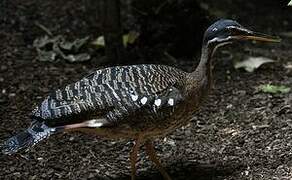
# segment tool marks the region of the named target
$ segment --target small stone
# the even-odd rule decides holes
[[[7,96],[11,97],[15,97],[16,95],[16,93],[9,93],[9,95]]]
[[[228,104],[226,108],[229,109],[230,109],[234,106],[232,104]]]

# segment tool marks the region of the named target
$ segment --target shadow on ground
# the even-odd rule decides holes
[[[180,162],[172,162],[174,163],[170,164],[166,167],[167,171],[167,172],[171,172],[173,173],[169,173],[172,179],[175,180],[195,180],[193,179],[200,180],[217,180],[224,179],[224,177],[229,176],[236,172],[240,171],[244,168],[244,164],[228,164],[225,166],[221,164],[220,165],[212,164],[199,164],[196,162],[192,162],[181,165],[183,166],[178,167],[177,165],[182,163]],[[141,175],[137,175],[137,180],[159,180],[163,179],[163,178],[156,168],[155,170],[154,171],[153,168],[147,170]],[[114,179],[116,180],[129,180],[130,178],[129,176],[125,176],[123,177],[118,177]],[[143,175],[148,173],[148,176]]]

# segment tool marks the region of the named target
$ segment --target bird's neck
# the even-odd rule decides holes
[[[207,86],[211,87],[212,81],[212,68],[213,70],[212,63],[212,57],[216,49],[216,47],[214,47],[211,45],[207,43],[203,45],[202,50],[201,58],[199,64],[194,72],[191,73],[191,76],[196,79],[205,83],[207,83]]]
[[[186,81],[185,91],[190,98],[189,98],[191,103],[195,102],[196,104],[197,102],[196,106],[191,106],[194,107],[198,107],[200,103],[202,103],[209,93],[211,89],[212,85],[212,56],[216,48],[211,48],[213,47],[205,43],[202,48],[202,52],[200,62],[196,69],[191,73],[188,74]]]

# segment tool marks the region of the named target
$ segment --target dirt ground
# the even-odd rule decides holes
[[[232,46],[220,49],[215,58],[215,87],[207,103],[194,117],[188,126],[178,129],[167,137],[159,139],[155,142],[157,151],[164,165],[174,180],[186,180],[255,179],[259,180],[274,179],[292,179],[292,93],[271,95],[256,90],[258,86],[264,84],[286,85],[292,88],[292,72],[291,68],[292,50],[292,38],[284,36],[281,44],[236,43]],[[34,39],[46,33],[34,24],[40,23],[55,34],[65,35],[70,39],[87,36],[93,39],[100,35],[100,25],[97,20],[94,6],[88,6],[90,1],[73,1],[1,0],[0,8],[0,141],[4,140],[28,126],[30,122],[28,115],[33,108],[49,91],[81,78],[89,72],[106,64],[100,60],[103,52],[93,52],[91,61],[72,65],[63,61],[52,63],[38,61],[36,51],[32,44]],[[127,26],[142,30],[148,26],[148,31],[134,47],[129,47],[129,58],[126,63],[163,63],[180,67],[187,70],[196,65],[199,54],[200,41],[204,28],[213,21],[214,17],[232,18],[246,26],[261,32],[277,35],[292,31],[292,10],[273,0],[248,1],[240,0],[229,0],[221,1],[209,0],[202,3],[196,3],[189,6],[181,4],[177,7],[165,5],[135,10],[137,16],[135,22]],[[79,133],[64,133],[50,138],[28,151],[9,156],[0,155],[0,179],[129,179],[130,170],[129,163],[129,152],[133,143],[125,140],[105,140],[92,136]],[[234,69],[232,60],[242,60],[249,56],[262,56],[274,59],[275,63],[266,64],[252,73]],[[159,173],[145,155],[141,150],[137,179],[162,179]],[[179,60],[160,61],[164,50]],[[194,11],[199,6],[209,12],[211,16],[205,17],[203,13]],[[181,30],[172,25],[179,22]],[[159,15],[153,15],[154,9]],[[182,29],[186,29],[185,35]]]

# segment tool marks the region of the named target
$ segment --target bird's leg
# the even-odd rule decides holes
[[[161,165],[157,156],[155,150],[151,141],[149,140],[148,139],[145,143],[146,152],[148,155],[151,161],[155,163],[155,164],[159,170],[160,172],[163,176],[165,180],[171,180],[170,176],[168,174],[164,169],[162,165]]]
[[[138,154],[141,143],[141,139],[139,138],[135,140],[134,145],[130,154],[131,168],[131,180],[135,180],[136,170],[137,170],[136,166]]]

